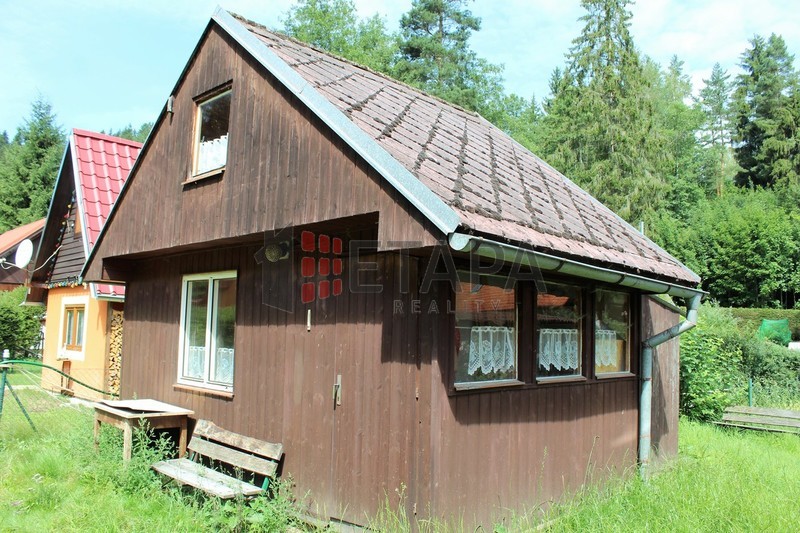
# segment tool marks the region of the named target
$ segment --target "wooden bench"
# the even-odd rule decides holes
[[[731,406],[726,408],[721,421],[715,423],[719,425],[747,429],[776,432],[800,434],[800,411],[756,407],[738,406]]]
[[[268,488],[270,479],[274,478],[283,452],[282,444],[276,444],[241,435],[225,430],[206,420],[198,420],[188,447],[189,458],[181,458],[155,463],[152,468],[162,474],[174,479],[184,485],[189,485],[222,499],[230,499],[239,495],[250,499]],[[263,477],[263,483],[260,487],[231,475],[240,476],[246,472]],[[211,467],[200,464],[204,459]]]

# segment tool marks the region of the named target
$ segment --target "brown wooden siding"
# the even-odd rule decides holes
[[[429,456],[424,459],[430,478],[419,490],[421,499],[417,509],[428,507],[434,516],[473,528],[478,524],[488,527],[515,512],[519,513],[561,498],[587,481],[600,480],[613,473],[620,474],[633,466],[636,460],[638,413],[638,380],[634,377],[564,384],[551,384],[525,388],[448,394],[450,358],[454,348],[451,343],[452,323],[447,316],[437,321],[426,321],[421,324],[423,366],[430,364],[430,383],[423,398],[422,409],[430,409]],[[447,293],[434,293],[428,297],[437,300],[439,309],[447,309]],[[431,303],[423,297],[423,310]]]
[[[86,259],[81,233],[75,234],[75,228],[76,216],[79,211],[76,203],[73,202],[67,218],[63,236],[61,240],[61,246],[56,257],[52,273],[48,281],[54,282],[77,279],[80,275]]]
[[[395,300],[401,301],[404,309],[411,309],[412,294],[400,294],[398,278],[408,270],[415,276],[416,259],[384,254],[364,259],[375,262],[379,270],[372,281],[385,287],[381,293],[348,294],[312,303],[312,331],[306,330],[306,307],[289,314],[261,304],[262,271],[252,258],[259,245],[253,245],[137,262],[135,277],[128,283],[122,365],[122,397],[155,398],[192,409],[198,418],[207,418],[227,429],[285,444],[284,474],[294,478],[296,494],[311,494],[313,514],[362,523],[366,514],[376,514],[385,497],[396,498],[395,489],[405,486],[415,492],[418,476],[427,479],[426,472],[418,472],[417,456],[427,448],[418,445],[428,418],[419,414],[415,393],[418,385],[418,314],[395,314]],[[233,400],[175,388],[177,376],[181,281],[184,274],[238,269],[236,348]],[[342,405],[334,408],[331,389],[338,373],[342,376]],[[285,276],[286,261],[266,270],[266,276]]]
[[[654,350],[653,373],[653,390],[651,422],[651,436],[655,459],[673,457],[678,454],[679,386],[679,339],[674,339],[659,346]],[[644,339],[676,325],[681,317],[674,311],[650,297],[642,297]]]
[[[490,525],[512,512],[547,504],[580,487],[584,483],[631,471],[636,463],[639,379],[632,377],[469,393],[448,393],[453,321],[448,309],[449,287],[435,284],[431,294],[401,293],[399,277],[407,275],[410,287],[418,287],[419,259],[390,254],[362,258],[378,267],[367,281],[383,286],[382,293],[351,293],[310,304],[313,328],[306,330],[306,307],[300,306],[290,314],[261,304],[262,275],[284,280],[289,261],[269,265],[265,272],[252,258],[260,244],[255,244],[139,261],[127,290],[122,397],[155,398],[195,410],[197,417],[208,418],[229,429],[284,444],[286,452],[283,474],[292,476],[298,494],[310,494],[311,513],[358,523],[377,512],[386,497],[392,506],[402,504],[397,491],[404,491],[406,513],[461,520],[464,525]],[[233,400],[175,388],[178,358],[181,279],[187,273],[238,270],[236,353]],[[675,322],[673,311],[643,301],[646,334]],[[676,434],[671,424],[665,434],[654,416],[654,444],[667,450]],[[342,406],[333,407],[332,387],[337,375],[342,375]],[[678,400],[657,386],[654,406]],[[657,359],[667,372],[673,362]]]
[[[133,174],[97,252],[99,258],[195,245],[207,241],[232,239],[269,230],[370,213],[379,213],[378,238],[385,250],[391,248],[390,241],[419,241],[427,245],[434,243],[436,230],[428,222],[302,104],[227,36],[212,28],[175,96],[174,113],[157,126],[140,159],[140,166]],[[192,130],[195,108],[192,98],[233,80],[227,167],[222,176],[184,185],[191,170]],[[95,260],[86,279],[100,279],[99,262]]]

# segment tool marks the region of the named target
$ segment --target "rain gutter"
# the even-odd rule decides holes
[[[640,474],[643,480],[647,478],[651,449],[651,419],[653,359],[654,348],[661,344],[670,340],[695,327],[697,323],[698,311],[703,294],[698,292],[688,300],[686,319],[678,324],[647,339],[643,342],[642,357],[639,422],[639,458]]]
[[[654,280],[641,276],[585,263],[519,247],[514,245],[495,241],[461,233],[452,233],[449,238],[449,245],[453,250],[472,253],[484,257],[531,267],[544,271],[560,273],[640,290],[647,293],[664,294],[684,298],[691,298],[696,295],[703,294],[701,290],[663,281]]]

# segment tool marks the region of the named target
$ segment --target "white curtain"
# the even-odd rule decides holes
[[[228,136],[227,134],[218,138],[200,142],[198,155],[197,172],[199,174],[224,166],[226,162]]]
[[[506,371],[514,367],[516,360],[515,355],[514,328],[494,326],[473,326],[470,333],[470,345],[468,367],[468,374],[473,375],[480,369],[485,375],[495,371]]]
[[[547,369],[551,366],[558,370],[577,370],[579,366],[579,338],[577,329],[552,329],[547,328],[539,330],[539,347],[538,354],[540,366]]]
[[[204,376],[205,358],[206,348],[203,346],[190,346],[188,350],[188,354],[187,377],[202,379]]]
[[[217,348],[216,352],[215,371],[216,376],[215,377],[216,380],[224,383],[232,383],[234,362],[234,348]]]
[[[611,330],[595,330],[595,351],[596,363],[601,366],[617,365],[617,336],[615,331]]]

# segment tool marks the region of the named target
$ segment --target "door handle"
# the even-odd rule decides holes
[[[341,374],[338,374],[335,382],[333,386],[333,394],[334,408],[341,405]]]

